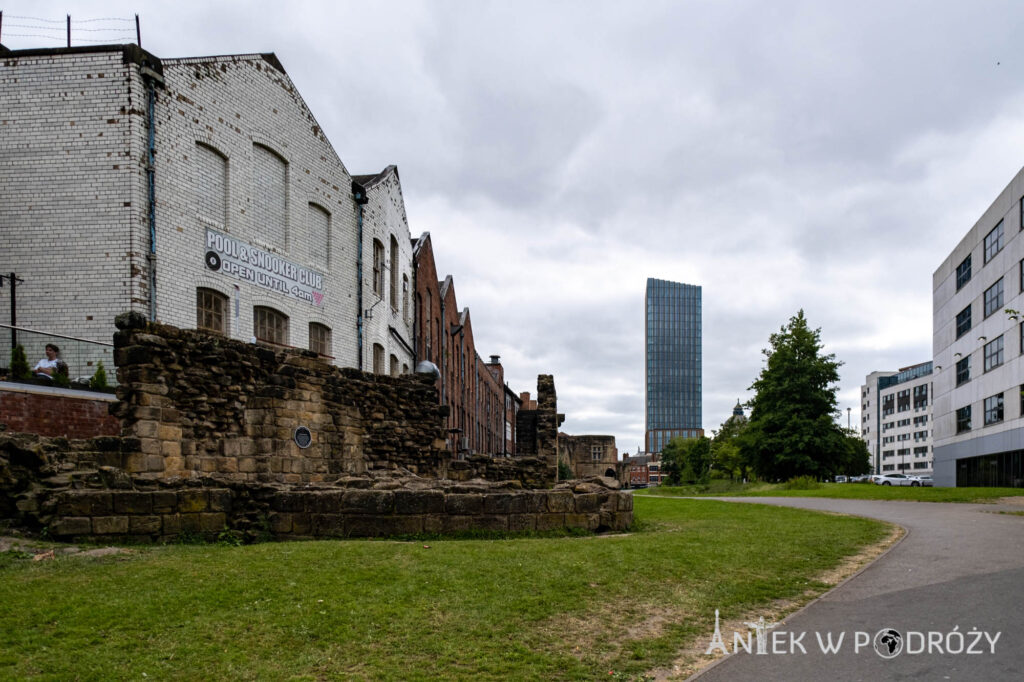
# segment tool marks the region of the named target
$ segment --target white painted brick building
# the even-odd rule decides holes
[[[359,213],[352,178],[275,56],[259,54],[161,60],[132,45],[0,52],[0,224],[3,234],[0,270],[19,274],[18,326],[109,342],[115,315],[130,309],[178,327],[210,327],[237,339],[259,338],[291,346],[315,349],[343,366],[361,367],[372,369],[374,343],[384,348],[385,372],[394,354],[400,372],[411,369],[413,354],[395,336],[412,345],[412,303],[403,304],[405,278],[411,278],[411,245],[397,173],[391,166],[367,184],[370,202],[364,209],[364,270],[359,274]],[[398,307],[393,306],[386,272],[384,299],[360,332],[359,281],[370,287],[361,309],[373,306],[372,239],[398,244],[399,266],[386,266],[398,275]],[[9,319],[8,299],[0,295],[0,319]]]

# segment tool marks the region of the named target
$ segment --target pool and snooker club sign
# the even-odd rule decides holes
[[[274,254],[213,230],[207,229],[205,261],[207,268],[282,294],[320,306],[324,303],[323,274],[290,262]]]

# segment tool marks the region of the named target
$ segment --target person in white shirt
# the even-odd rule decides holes
[[[54,376],[58,371],[58,367],[61,362],[58,357],[60,350],[55,344],[46,344],[45,349],[46,357],[38,361],[32,371],[36,377],[44,378],[52,380]]]

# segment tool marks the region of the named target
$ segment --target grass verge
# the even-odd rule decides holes
[[[967,503],[992,502],[1002,497],[1024,496],[1024,488],[977,488],[898,487],[877,485],[870,483],[823,483],[813,489],[787,489],[785,483],[777,484],[755,482],[746,484],[720,480],[715,480],[708,484],[675,487],[663,486],[634,491],[636,496],[672,496],[690,497],[699,496],[764,496],[787,497],[816,497],[849,499],[900,500],[934,502],[956,502]]]
[[[640,679],[648,671],[670,666],[689,644],[710,636],[716,607],[725,619],[739,617],[779,600],[805,601],[829,587],[823,576],[849,556],[889,535],[889,526],[871,520],[757,505],[637,498],[637,532],[617,536],[400,542],[336,541],[273,543],[241,547],[216,545],[134,548],[132,553],[100,558],[65,558],[36,562],[16,555],[0,559],[0,678],[165,679],[500,679],[545,680]]]

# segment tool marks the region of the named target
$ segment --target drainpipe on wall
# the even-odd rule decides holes
[[[149,278],[149,318],[152,323],[156,321],[157,308],[156,279],[157,255],[156,251],[155,178],[155,88],[158,83],[163,88],[164,81],[161,75],[147,66],[143,66],[139,69],[147,91],[147,163],[146,168],[148,201],[149,251],[147,255]]]
[[[365,188],[353,181],[351,187],[357,210],[357,337],[358,369],[363,371],[363,207],[368,201]]]

